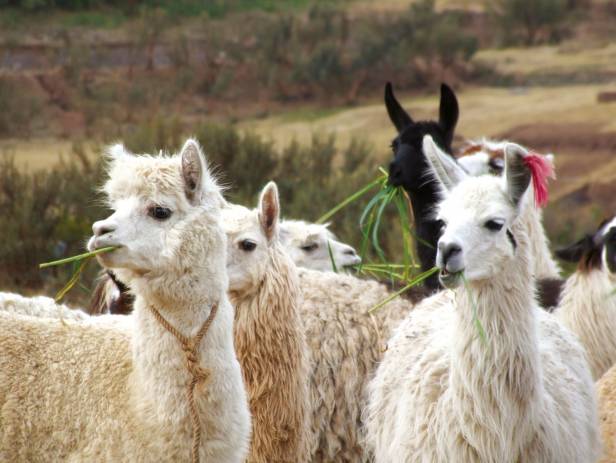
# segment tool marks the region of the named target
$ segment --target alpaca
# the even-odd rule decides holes
[[[439,146],[448,153],[452,152],[451,146],[459,114],[458,102],[454,93],[446,84],[441,84],[441,91],[439,113],[439,121],[414,121],[402,107],[394,95],[392,85],[387,83],[385,89],[385,105],[391,121],[399,133],[393,140],[391,145],[394,157],[389,167],[389,183],[395,186],[402,186],[408,194],[413,211],[417,251],[422,271],[426,271],[434,267],[436,252],[435,244],[441,225],[431,217],[431,212],[438,199],[437,184],[430,178],[425,176],[428,166],[422,148],[423,137],[428,134],[432,136]],[[436,274],[425,280],[424,285],[433,290],[440,288]]]
[[[512,144],[506,146],[504,178],[490,176],[470,177],[454,162],[440,155],[432,138],[426,137],[423,148],[444,198],[438,207],[438,218],[444,222],[436,259],[442,284],[452,290],[423,301],[397,328],[369,389],[369,404],[366,415],[368,441],[375,453],[376,461],[463,461],[594,462],[600,453],[594,386],[583,349],[575,337],[551,315],[539,310],[533,296],[534,285],[527,227],[519,218],[529,199],[525,193],[531,180],[544,182],[537,174],[536,161],[522,147]]]
[[[559,257],[570,262],[578,262],[578,270],[566,280],[560,303],[555,314],[564,325],[577,335],[586,350],[594,380],[599,379],[616,361],[616,298],[613,294],[616,282],[616,218],[602,223],[594,234],[588,235],[570,247],[555,252]]]
[[[96,256],[100,263],[130,285],[135,294],[134,313],[130,317],[133,329],[116,329],[106,323],[87,322],[63,324],[55,320],[0,312],[0,458],[4,461],[158,461],[196,461],[243,462],[247,454],[250,434],[250,416],[239,364],[234,351],[232,332],[233,310],[227,297],[226,238],[220,223],[220,210],[224,201],[196,141],[187,140],[178,156],[132,156],[119,145],[110,148],[109,179],[103,188],[115,213],[93,225],[94,236],[88,242],[88,250],[114,245],[119,249]]]
[[[228,241],[227,268],[230,282],[229,295],[235,309],[234,333],[235,345],[246,385],[253,422],[252,442],[248,462],[260,463],[275,462],[308,462],[311,438],[309,420],[310,401],[308,388],[309,358],[303,324],[299,311],[300,293],[297,269],[286,253],[279,239],[279,199],[276,185],[271,181],[261,193],[258,208],[252,211],[242,206],[228,205],[223,211],[223,225]]]
[[[604,374],[596,384],[597,388],[599,407],[599,416],[601,427],[602,440],[604,445],[604,451],[603,458],[599,461],[602,463],[614,463],[616,460],[616,366],[613,366]]]
[[[341,269],[361,263],[361,259],[357,254],[354,248],[337,240],[335,236],[328,228],[328,224],[319,224],[296,220],[283,220],[280,225],[281,241],[292,259],[298,267],[308,268],[323,271],[333,271],[332,257],[337,269]]]

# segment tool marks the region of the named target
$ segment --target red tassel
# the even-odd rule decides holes
[[[544,207],[548,202],[548,178],[555,178],[553,166],[551,162],[541,155],[530,151],[527,156],[524,157],[524,163],[530,169],[532,180],[535,199],[535,203],[537,207]]]

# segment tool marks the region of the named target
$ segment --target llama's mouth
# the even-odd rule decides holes
[[[461,277],[463,273],[463,270],[458,271],[454,272],[449,272],[446,268],[440,269],[439,278],[442,285],[446,288],[454,288],[458,286],[461,280]]]

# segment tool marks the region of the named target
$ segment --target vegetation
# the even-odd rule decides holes
[[[54,293],[70,279],[71,267],[56,267],[39,271],[38,264],[82,253],[85,240],[91,233],[91,224],[108,214],[96,193],[103,179],[102,161],[91,163],[82,154],[80,146],[75,144],[72,156],[50,171],[29,173],[18,170],[11,159],[0,165],[0,207],[9,219],[0,230],[0,260],[4,263],[0,275],[0,287],[38,289],[51,286]],[[203,123],[194,133],[204,147],[210,161],[215,166],[224,184],[229,185],[228,198],[232,201],[254,207],[258,191],[271,179],[278,182],[284,217],[314,220],[379,175],[367,144],[354,140],[343,150],[336,149],[333,137],[315,137],[307,147],[294,143],[280,151],[257,135],[240,133],[231,128]],[[170,121],[166,124],[159,121],[145,126],[126,139],[127,148],[136,152],[176,151],[185,135],[175,132]],[[359,246],[362,237],[358,222],[362,210],[369,200],[370,193],[360,200],[353,202],[333,218],[332,228],[341,238]],[[398,213],[393,203],[384,213],[379,234],[380,246],[388,256],[402,255],[402,230],[393,218]],[[96,267],[91,265],[83,275],[84,287],[91,287]],[[68,297],[83,302],[87,295],[74,291]]]

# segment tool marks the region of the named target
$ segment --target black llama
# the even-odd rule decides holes
[[[459,114],[458,101],[453,91],[445,84],[441,84],[441,92],[438,122],[432,121],[414,121],[395,98],[391,83],[387,83],[385,89],[385,104],[390,118],[398,132],[391,145],[394,157],[389,167],[389,182],[395,186],[402,186],[409,195],[414,215],[417,251],[422,271],[428,270],[435,265],[436,247],[440,232],[440,223],[432,219],[431,214],[439,199],[437,185],[432,179],[426,176],[428,165],[422,149],[424,135],[431,135],[436,144],[447,153],[452,154],[451,144]],[[439,289],[438,276],[435,274],[424,282],[429,289]]]

